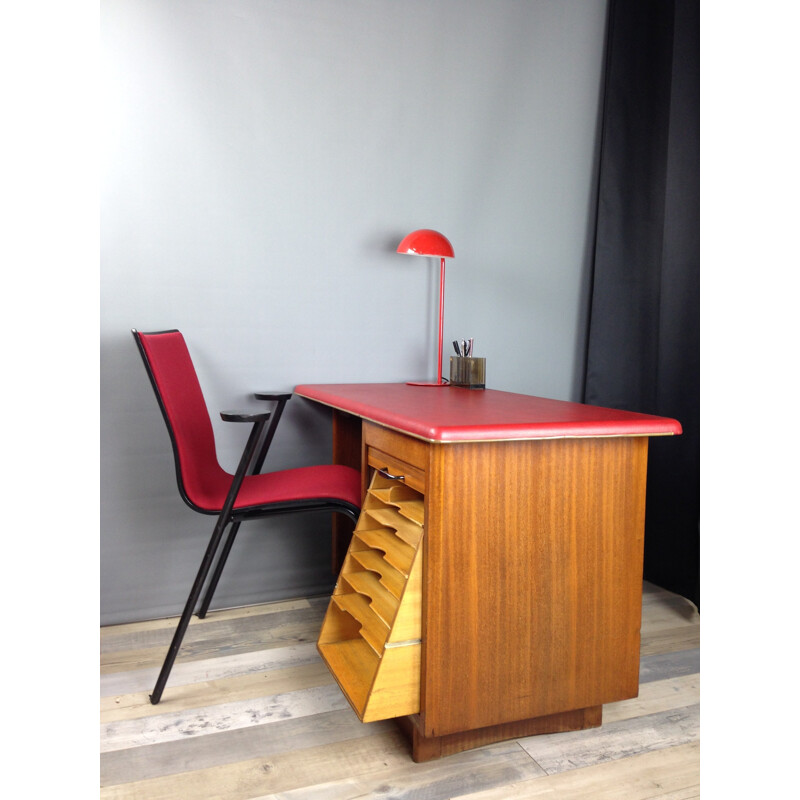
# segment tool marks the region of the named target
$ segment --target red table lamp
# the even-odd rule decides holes
[[[412,232],[403,238],[397,249],[397,253],[424,256],[440,256],[439,324],[438,331],[438,357],[437,380],[432,383],[425,383],[415,382],[411,385],[428,386],[443,386],[447,385],[442,378],[443,336],[444,291],[445,277],[445,257],[454,257],[453,247],[447,238],[437,231],[428,229],[421,229]]]

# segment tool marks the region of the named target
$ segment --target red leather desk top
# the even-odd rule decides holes
[[[681,434],[681,424],[674,419],[488,389],[476,390],[452,387],[434,387],[387,383],[383,384],[309,384],[296,386],[295,394],[421,439],[434,442],[461,442],[588,437],[651,436]]]

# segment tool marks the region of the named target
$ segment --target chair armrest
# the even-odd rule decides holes
[[[292,393],[268,392],[256,392],[254,395],[256,399],[267,401],[287,401],[292,397]]]
[[[220,412],[221,420],[235,422],[248,422],[252,423],[259,422],[264,422],[270,418],[272,412],[255,412],[226,411]]]

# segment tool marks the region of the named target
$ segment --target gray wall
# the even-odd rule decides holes
[[[434,377],[438,264],[395,254],[401,236],[418,227],[435,227],[449,237],[457,253],[447,269],[445,340],[474,336],[477,354],[486,356],[489,387],[578,400],[582,360],[606,3],[599,0],[107,0],[101,5],[103,56],[101,278],[101,622],[107,624],[179,613],[214,522],[185,508],[177,493],[169,440],[129,331],[178,327],[187,338],[212,415],[222,465],[232,471],[246,432],[218,421],[220,409],[250,407],[252,390],[289,390],[300,382],[383,382]],[[251,524],[243,529],[218,591],[216,605],[230,606],[327,591],[331,587],[326,516],[313,516]],[[324,411],[296,397],[290,402],[267,466],[274,469],[330,460],[329,419]]]

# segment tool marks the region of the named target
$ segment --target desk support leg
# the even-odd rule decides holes
[[[333,463],[348,466],[360,471],[362,462],[362,422],[360,418],[334,409],[332,419]],[[349,545],[353,530],[353,523],[341,514],[334,514],[332,524],[332,573],[338,576]]]
[[[410,738],[413,761],[420,763],[502,741],[536,735],[581,730],[600,726],[602,722],[602,705],[508,723],[441,736],[427,737],[422,734],[418,714],[397,719],[400,729]]]

